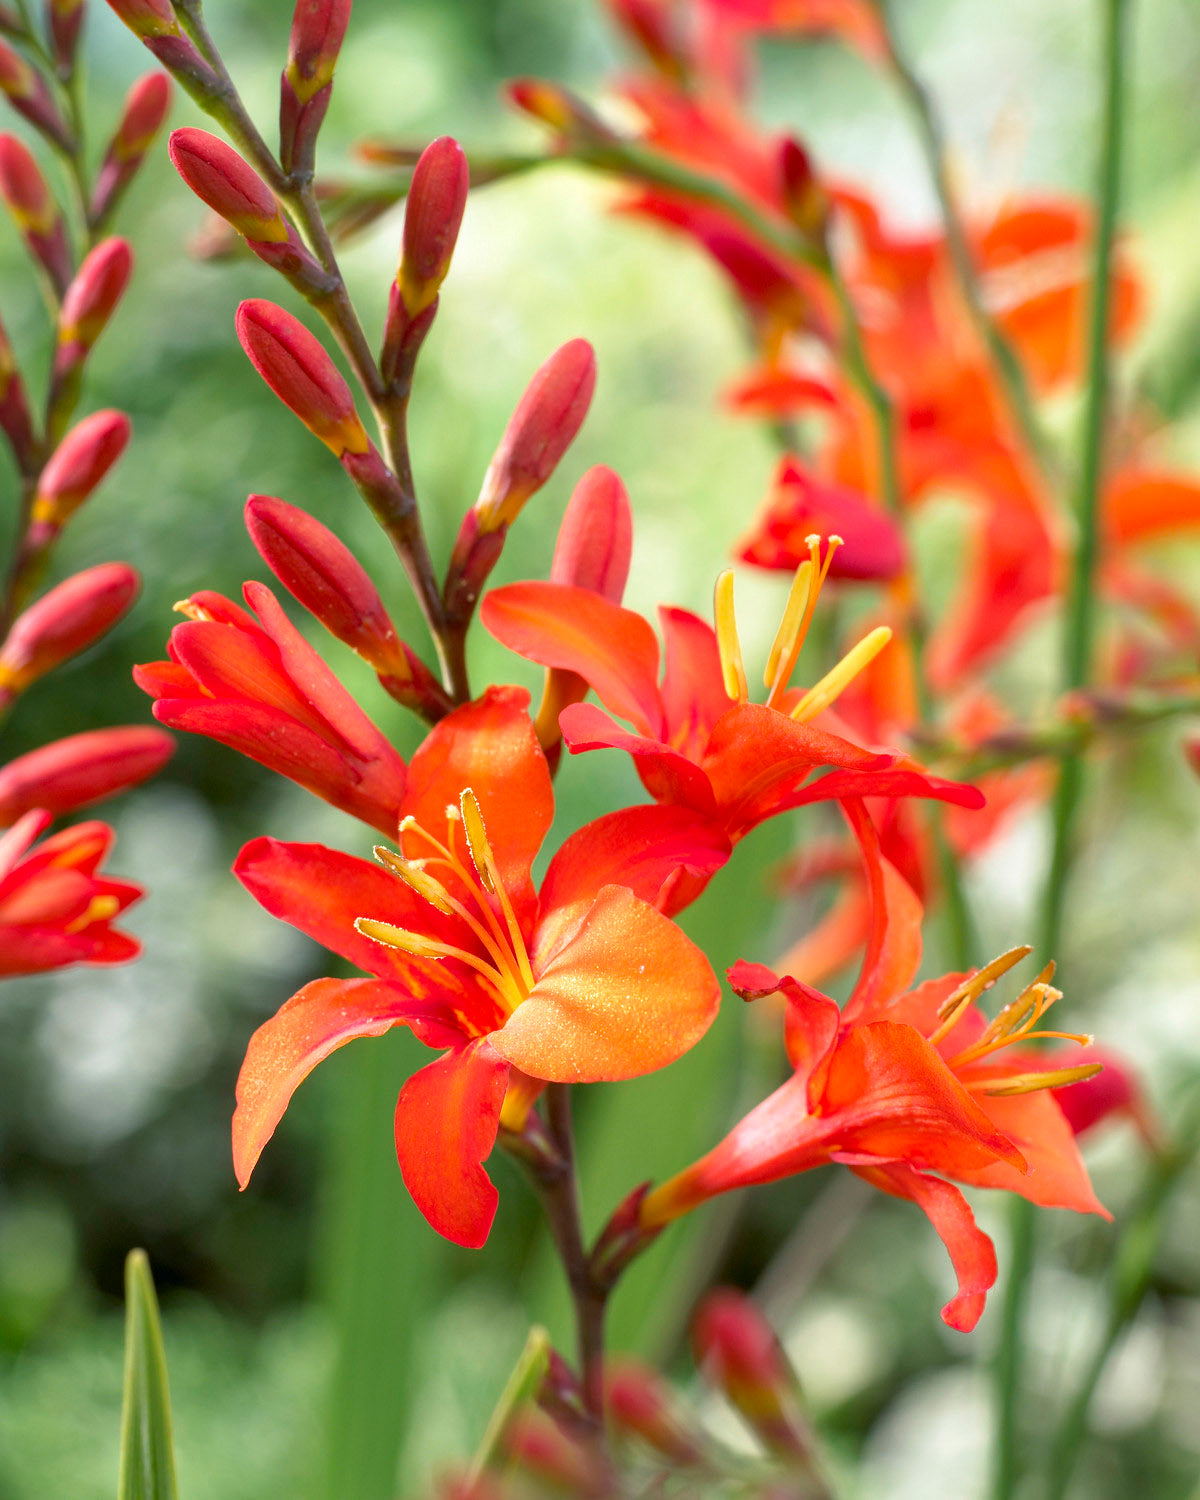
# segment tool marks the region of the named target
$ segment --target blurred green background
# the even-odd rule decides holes
[[[363,848],[359,825],[218,746],[186,736],[160,779],[107,810],[119,833],[113,868],[151,891],[129,922],[147,948],[137,966],[7,983],[0,997],[0,1498],[98,1500],[115,1490],[122,1260],[132,1244],[149,1249],[163,1302],[185,1500],[418,1495],[441,1465],[472,1450],[532,1316],[569,1342],[565,1302],[531,1196],[507,1161],[493,1161],[502,1204],[489,1247],[475,1254],[441,1243],[408,1202],[389,1147],[394,1093],[423,1050],[403,1036],[345,1049],[303,1087],[245,1196],[234,1185],[227,1138],[235,1074],[249,1031],[328,961],[308,942],[260,912],[227,872],[240,843],[259,832]],[[672,600],[706,612],[713,577],[761,498],[776,456],[769,432],[723,414],[717,398],[745,357],[744,333],[722,283],[697,254],[607,212],[610,186],[555,167],[473,195],[412,405],[413,456],[435,557],[443,559],[512,407],[537,363],[568,337],[589,337],[600,361],[596,401],[581,437],[510,539],[498,582],[543,571],[570,486],[595,461],[621,472],[636,506],[632,607]],[[332,460],[258,381],[233,339],[233,309],[244,295],[294,302],[258,262],[198,263],[185,250],[204,215],[155,148],[117,224],[137,247],[138,275],[91,364],[86,405],[127,409],[136,435],[122,466],[70,527],[55,574],[120,556],[144,574],[141,603],[104,645],[33,690],[6,731],[5,757],[83,727],[149,719],[128,667],[161,655],[176,598],[265,573],[240,522],[247,493],[273,493],[313,510],[357,550],[415,643],[421,629],[389,550]],[[994,1307],[971,1339],[948,1333],[936,1318],[951,1279],[940,1245],[915,1210],[834,1190],[796,1245],[787,1236],[827,1173],[705,1211],[663,1238],[616,1297],[613,1341],[689,1370],[681,1341],[689,1305],[714,1273],[747,1285],[767,1271],[770,1300],[854,1496],[979,1495],[989,1425],[985,1363],[996,1334]],[[1200,1066],[1200,790],[1184,769],[1176,729],[1159,732],[1096,766],[1069,923],[1070,1020],[1125,1048],[1145,1069],[1158,1099]],[[591,0],[357,0],[321,148],[326,170],[341,171],[356,137],[454,135],[473,148],[535,147],[538,137],[498,97],[505,77],[540,72],[594,93],[622,56],[614,32]],[[983,207],[1022,185],[1086,193],[1094,156],[1096,18],[1089,0],[908,0],[902,29],[947,118],[966,199]],[[1121,376],[1150,390],[1173,425],[1167,452],[1200,468],[1200,109],[1200,14],[1193,0],[1138,2],[1125,218],[1151,286],[1149,326]],[[1103,1382],[1080,1494],[1188,1496],[1200,1461],[1200,1186],[1193,1175],[1173,1209],[1151,1296]],[[635,1181],[668,1172],[717,1137],[748,1079],[772,1077],[731,1004],[702,1046],[664,1075],[589,1093],[579,1103],[586,1213],[594,1226]],[[839,47],[778,45],[763,52],[765,118],[797,128],[824,167],[870,185],[904,223],[928,223],[933,201],[909,129],[885,83]],[[1050,1401],[1094,1335],[1114,1229],[1047,1214],[1048,1264],[1035,1282],[1031,1402]],[[767,875],[795,830],[762,829],[686,923],[719,968],[739,956],[769,959],[814,913],[773,909]],[[1020,818],[970,877],[989,950],[1025,939],[1047,839],[1040,814]],[[259,120],[272,119],[291,6],[209,0],[210,25]],[[106,122],[149,57],[96,0],[86,37],[92,121]],[[37,389],[45,359],[46,320],[14,233],[0,225],[0,310]],[[559,776],[560,833],[642,794],[623,758],[596,755]],[[394,214],[342,259],[368,328],[379,327],[400,230]],[[1101,1195],[1121,1218],[1141,1167],[1137,1146],[1118,1128],[1090,1156]],[[349,653],[330,641],[327,656],[406,753],[418,732]],[[738,602],[756,660],[782,604],[779,579],[744,580]],[[1040,629],[1010,673],[1028,702],[1044,698],[1053,624]],[[945,594],[955,565],[951,534],[931,523],[921,533],[932,591]],[[474,681],[536,677],[484,639],[474,641]],[[172,124],[201,123],[191,102],[177,98]],[[985,1201],[981,1222],[999,1232],[999,1206]]]

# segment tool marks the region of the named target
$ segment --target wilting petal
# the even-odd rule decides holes
[[[870,1183],[891,1195],[913,1201],[925,1212],[949,1253],[959,1284],[958,1293],[942,1308],[942,1316],[947,1325],[959,1331],[970,1332],[976,1325],[984,1309],[987,1293],[997,1280],[997,1266],[993,1242],[978,1228],[973,1214],[963,1195],[951,1184],[921,1174],[901,1164],[857,1170]]]
[[[876,754],[760,704],[744,703],[733,708],[716,724],[703,762],[718,804],[724,813],[727,831],[735,839],[790,804],[788,800],[817,767],[832,766],[852,770],[883,770],[894,764],[894,757]]]
[[[618,726],[601,710],[593,704],[574,704],[562,712],[560,723],[564,739],[572,753],[604,748],[621,749],[632,755],[643,785],[657,801],[691,808],[703,815],[714,815],[716,807],[710,782],[704,772],[683,754],[661,741],[629,733]]]
[[[604,886],[575,936],[560,949],[539,976],[532,992],[491,1039],[493,1048],[524,1073],[553,1082],[590,1082],[633,1077],[665,1067],[699,1041],[717,1013],[720,988],[702,952],[669,920],[620,886]]]
[[[570,670],[584,678],[611,712],[629,721],[643,734],[658,735],[662,727],[662,706],[657,682],[660,647],[652,629],[644,618],[584,588],[531,580],[491,590],[481,603],[480,618],[489,632],[515,653],[545,666]]]
[[[553,796],[548,768],[528,714],[529,695],[523,688],[501,686],[488,688],[481,697],[446,716],[432,730],[412,757],[403,812],[440,839],[447,837],[446,807],[457,807],[463,788],[470,788],[478,800],[489,842],[505,887],[523,915],[531,915],[533,899],[529,870],[553,819]],[[415,859],[428,856],[431,849],[412,833],[404,836],[405,852]],[[458,827],[456,834],[457,852],[469,867],[470,857]]]
[[[499,1197],[482,1164],[494,1146],[509,1073],[509,1065],[492,1050],[486,1039],[479,1039],[456,1051],[452,1051],[414,1074],[401,1089],[395,1113],[395,1143],[402,1176],[418,1208],[439,1233],[459,1244],[475,1249],[488,1238]]]
[[[682,871],[707,878],[726,862],[731,845],[719,826],[685,808],[653,805],[622,809],[599,818],[568,837],[552,860],[541,888],[539,925],[534,944],[535,961],[543,962],[585,914],[602,885],[621,885],[650,905],[659,905],[664,885]]]
[[[410,1025],[429,1046],[443,1047],[460,1042],[462,1034],[451,1011],[434,1001],[414,1001],[401,985],[378,979],[343,979],[323,978],[304,986],[252,1034],[237,1082],[237,1106],[233,1119],[233,1156],[238,1185],[245,1188],[262,1151],[282,1117],[296,1088],[319,1062],[346,1043],[360,1037],[381,1035],[396,1025]]]

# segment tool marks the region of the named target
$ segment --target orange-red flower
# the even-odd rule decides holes
[[[260,903],[375,977],[309,983],[253,1035],[241,1073],[233,1132],[235,1168],[243,1186],[299,1083],[318,1061],[349,1040],[403,1025],[445,1054],[410,1078],[399,1095],[395,1131],[399,1165],[414,1200],[436,1230],[462,1244],[481,1245],[489,1232],[498,1197],[482,1166],[502,1124],[518,1130],[543,1083],[629,1078],[667,1065],[698,1041],[716,1014],[719,988],[704,956],[653,904],[680,867],[706,877],[726,859],[729,847],[709,825],[680,809],[635,807],[604,816],[565,840],[536,893],[529,871],[554,814],[550,777],[520,689],[497,687],[440,721],[413,757],[400,810],[400,853],[376,850],[384,869],[325,847],[255,839],[240,854],[235,872]]]
[[[269,588],[250,581],[243,592],[257,619],[224,596],[207,590],[193,595],[179,607],[189,618],[173,630],[168,645],[170,660],[135,667],[135,681],[155,698],[154,717],[170,727],[208,735],[289,778],[384,833],[394,834],[405,783],[404,761],[289,620]]]
[[[786,1044],[794,1075],[745,1117],[713,1151],[643,1198],[639,1214],[644,1229],[655,1229],[718,1193],[779,1178],[831,1162],[844,1163],[883,1191],[915,1202],[927,1213],[950,1253],[960,1288],[942,1312],[948,1325],[968,1332],[975,1325],[997,1272],[994,1251],[959,1190],[944,1178],[1013,1191],[1040,1205],[1101,1213],[1066,1118],[1050,1090],[1098,1072],[1096,1064],[1077,1057],[1051,1071],[1040,1054],[1013,1045],[1032,1038],[1065,1034],[1041,1028],[1041,1017],[1060,994],[1051,986],[1051,964],[989,1023],[976,1007],[980,996],[1029,949],[1016,949],[971,975],[951,974],[907,990],[921,961],[921,906],[910,887],[880,852],[874,829],[861,803],[843,804],[860,841],[871,884],[872,926],[861,975],[845,1008],[795,978],[778,976],[763,965],[740,963],[729,972],[732,986],[748,1000],[779,992],[786,1001]]]
[[[900,755],[871,752],[809,723],[888,642],[891,631],[878,628],[857,644],[836,667],[806,692],[788,687],[837,541],[821,557],[818,538],[812,537],[809,560],[799,570],[764,676],[769,693],[765,704],[750,703],[733,613],[731,573],[718,580],[715,630],[685,609],[661,608],[666,664],[659,685],[659,644],[649,623],[642,617],[586,589],[536,580],[495,589],[484,599],[480,616],[491,633],[519,654],[547,666],[579,673],[613,714],[633,725],[631,734],[593,704],[574,704],[559,715],[564,739],[573,752],[606,747],[628,750],[648,791],[660,802],[689,808],[716,822],[733,842],[768,817],[814,801],[858,795],[925,796],[977,807],[983,801],[973,788],[932,777]],[[829,767],[832,774],[812,782],[814,771]]]
[[[113,844],[113,830],[101,822],[86,822],[63,830],[37,844],[37,840],[50,821],[50,814],[38,809],[25,814],[0,837],[0,978],[31,974],[78,963],[110,964],[128,961],[140,954],[140,943],[111,925],[115,918],[144,894],[139,886],[106,878],[97,871]]]

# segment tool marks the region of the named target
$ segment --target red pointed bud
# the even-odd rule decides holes
[[[19,139],[10,135],[0,135],[0,194],[13,217],[30,253],[46,272],[57,295],[63,295],[71,278],[72,262],[64,223],[56,202],[33,156]]]
[[[181,28],[172,0],[108,0],[110,7],[117,15],[191,94],[202,102],[207,102],[222,91],[222,82]]]
[[[798,1381],[769,1323],[749,1298],[731,1288],[718,1288],[703,1301],[694,1321],[693,1338],[697,1362],[772,1452],[805,1466],[812,1456],[811,1438],[803,1414]]]
[[[35,464],[36,443],[25,389],[6,330],[0,323],[0,427],[8,437],[21,472],[28,472]]]
[[[181,35],[181,31],[172,0],[109,0],[109,4],[120,20],[143,40]]]
[[[7,97],[12,107],[42,133],[62,148],[68,150],[73,149],[74,143],[71,133],[63,119],[43,78],[16,50],[0,40],[0,89]]]
[[[138,79],[127,94],[117,127],[109,143],[94,184],[90,210],[94,222],[103,223],[111,216],[120,197],[140,166],[148,150],[164,123],[170,106],[172,88],[170,78],[160,70]]]
[[[683,56],[677,24],[677,9],[673,0],[609,0],[609,7],[617,22],[639,44],[649,60],[668,76],[677,77],[684,71]]]
[[[704,1445],[692,1426],[682,1415],[679,1403],[667,1382],[652,1368],[630,1358],[608,1359],[605,1377],[606,1408],[613,1428],[636,1436],[675,1465],[686,1467],[701,1465],[705,1462]]]
[[[47,0],[47,21],[57,67],[63,77],[69,76],[73,68],[86,8],[85,0]]]
[[[348,454],[366,454],[371,448],[348,386],[319,340],[298,320],[268,300],[254,299],[241,303],[235,320],[240,343],[256,370],[284,404],[341,459]]]
[[[559,85],[538,79],[522,78],[509,83],[505,91],[511,103],[524,112],[566,137],[596,144],[610,143],[616,139],[615,134],[589,106],[573,92]]]
[[[536,1407],[527,1407],[515,1413],[505,1434],[505,1445],[512,1461],[539,1481],[549,1482],[558,1493],[573,1497],[597,1497],[613,1495],[612,1476],[598,1449],[579,1442],[547,1414]]]
[[[335,66],[350,16],[351,0],[297,0],[289,43],[288,60],[281,79],[280,120],[280,160],[285,172],[311,173],[317,135],[328,106]]]
[[[779,168],[781,192],[784,209],[791,222],[814,244],[822,244],[826,236],[830,207],[830,200],[817,176],[807,151],[793,137],[784,137],[779,149]]]
[[[199,198],[228,222],[247,240],[282,242],[288,238],[288,229],[272,190],[232,147],[206,131],[194,128],[185,128],[172,131],[168,147],[171,161],[184,181]]]
[[[173,753],[174,743],[169,733],[151,726],[131,726],[83,732],[41,747],[0,768],[0,826],[8,827],[30,809],[41,808],[56,816],[99,801],[138,784],[157,773]]]
[[[117,562],[93,567],[65,579],[17,617],[0,649],[0,704],[8,703],[29,685],[100,638],[130,609],[139,589],[138,573],[126,564]]]
[[[77,508],[89,497],[124,451],[130,437],[131,425],[128,417],[120,411],[107,409],[95,413],[79,422],[63,439],[45,466],[40,476],[32,510],[31,530],[57,531]]]
[[[128,242],[117,236],[102,241],[88,253],[66,291],[58,318],[58,348],[55,359],[55,375],[61,375],[71,366],[81,363],[104,329],[126,288],[133,266],[133,257]]]
[[[430,143],[415,166],[407,200],[403,237],[403,252],[398,278],[405,305],[413,318],[432,302],[448,272],[466,204],[469,185],[468,161],[458,142],[447,136]]]
[[[597,465],[583,476],[572,495],[561,523],[550,575],[553,582],[586,588],[620,604],[628,576],[632,546],[632,519],[627,492],[619,477],[610,469]],[[543,751],[552,759],[562,753],[559,717],[565,708],[586,698],[589,686],[583,677],[566,669],[552,668],[546,671],[542,700],[534,724]]]
[[[488,469],[475,510],[481,532],[487,532],[511,524],[527,500],[546,483],[582,425],[593,395],[596,374],[594,350],[586,340],[576,338],[558,349],[537,371],[516,408]]]

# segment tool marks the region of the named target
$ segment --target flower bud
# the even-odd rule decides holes
[[[220,91],[221,81],[180,26],[174,5],[168,0],[109,0],[110,7],[117,15],[191,94],[204,104]]]
[[[164,123],[171,101],[171,81],[163,72],[155,71],[137,80],[127,94],[116,130],[109,144],[95,181],[91,203],[91,214],[94,222],[101,223],[111,216],[118,200],[141,164],[150,146]]]
[[[10,135],[0,135],[0,194],[13,217],[31,255],[45,271],[57,295],[61,297],[71,279],[72,261],[64,222],[51,192],[33,156],[19,139]]]
[[[505,1445],[512,1462],[538,1481],[552,1484],[555,1492],[572,1497],[597,1497],[613,1495],[612,1477],[598,1449],[584,1446],[548,1415],[536,1406],[527,1406],[514,1415],[505,1434]]]
[[[43,78],[16,50],[0,40],[0,89],[7,97],[11,106],[38,130],[65,150],[73,150],[74,143],[71,133],[63,119]]]
[[[685,71],[677,23],[677,9],[673,0],[609,0],[609,7],[615,19],[641,47],[650,61],[664,73],[676,79]]]
[[[287,239],[288,230],[272,190],[232,147],[206,131],[194,128],[185,128],[172,131],[168,147],[170,159],[181,177],[196,195],[250,241],[280,242]]]
[[[15,356],[2,323],[0,323],[0,427],[8,437],[21,472],[27,472],[35,463],[34,456],[36,445],[24,383],[17,367]]]
[[[779,169],[782,201],[787,217],[813,245],[823,244],[827,233],[830,202],[815,172],[807,151],[791,136],[784,138],[779,149]]]
[[[236,318],[237,335],[250,362],[278,397],[337,456],[367,453],[371,445],[356,411],[350,389],[318,339],[299,320],[269,301],[253,298],[240,304]]]
[[[56,65],[61,75],[68,78],[73,69],[85,12],[85,0],[48,0],[46,9],[49,34],[53,45]]]
[[[130,419],[121,411],[106,409],[92,414],[77,424],[63,439],[46,464],[40,476],[32,510],[32,528],[45,528],[51,533],[58,530],[78,507],[89,497],[124,451],[131,432]]]
[[[392,380],[405,362],[410,364],[431,322],[440,287],[448,271],[463,215],[469,184],[469,170],[464,152],[455,140],[444,136],[429,144],[415,165],[407,199],[401,261],[391,293],[383,346],[382,367],[385,379]]]
[[[612,1427],[636,1436],[675,1465],[686,1467],[700,1465],[705,1461],[703,1443],[680,1414],[679,1405],[669,1385],[654,1369],[629,1358],[619,1359],[610,1358],[606,1363],[605,1378],[606,1407]]]
[[[174,751],[172,736],[153,726],[129,726],[85,732],[59,740],[23,755],[0,769],[0,827],[7,827],[32,808],[42,808],[55,816],[97,802],[142,782],[158,772]]]
[[[811,1460],[812,1442],[802,1411],[798,1381],[769,1323],[749,1298],[730,1288],[718,1288],[703,1301],[692,1326],[696,1358],[704,1373],[718,1385],[753,1430],[773,1453],[806,1467]]]
[[[109,320],[127,285],[133,265],[132,251],[124,239],[113,237],[100,242],[88,253],[66,291],[58,318],[57,347],[54,363],[54,377],[60,388],[72,375],[76,375]]]
[[[125,563],[116,562],[95,566],[70,577],[53,588],[17,617],[0,649],[0,704],[6,704],[39,678],[82,651],[106,633],[129,610],[140,587],[137,573]]]
[[[281,79],[280,122],[280,162],[285,172],[311,173],[317,135],[329,104],[335,66],[350,16],[351,0],[297,0],[290,34],[288,60]]]
[[[595,355],[587,340],[575,339],[559,348],[536,373],[517,406],[486,473],[475,511],[481,531],[486,533],[511,524],[524,504],[549,478],[583,424],[595,386]]]
[[[575,94],[562,86],[538,79],[522,78],[508,83],[506,90],[509,100],[519,109],[552,128],[563,136],[596,144],[610,143],[616,139],[615,134],[591,108]]]
[[[146,40],[178,35],[180,30],[174,6],[170,0],[109,0],[109,4],[120,20],[140,38]]]

